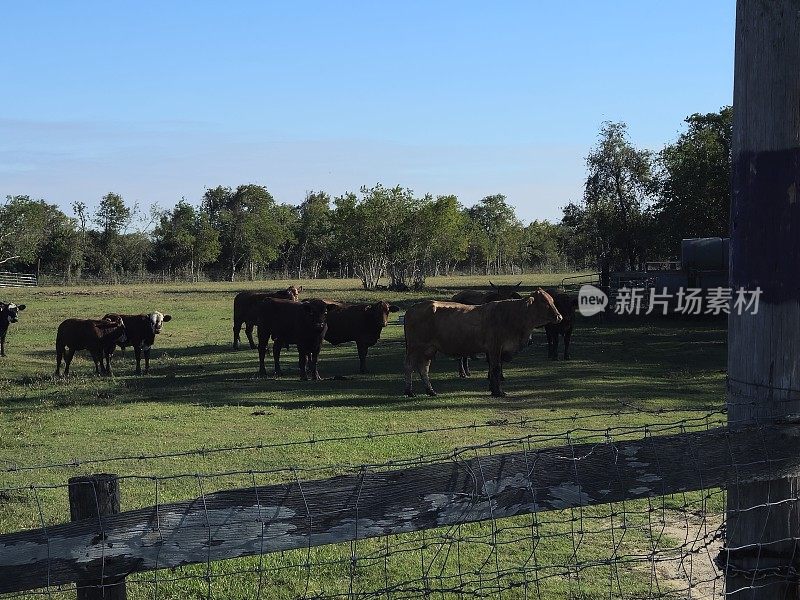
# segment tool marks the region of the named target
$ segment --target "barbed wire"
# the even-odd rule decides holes
[[[633,442],[643,451],[666,436],[682,437],[715,431],[726,423],[726,411],[648,410],[633,409],[553,418],[526,418],[433,428],[155,454],[135,454],[62,463],[31,464],[5,470],[7,475],[137,462],[137,471],[116,474],[121,488],[140,502],[147,501],[154,520],[141,530],[155,550],[145,570],[134,565],[125,578],[128,597],[159,600],[175,598],[436,599],[493,598],[719,598],[774,586],[777,598],[799,575],[793,557],[784,567],[758,560],[750,567],[741,562],[744,556],[769,557],[799,543],[797,538],[759,540],[726,547],[726,507],[730,520],[747,513],[799,511],[800,499],[794,494],[770,497],[751,505],[729,504],[728,497],[750,481],[744,474],[779,463],[782,456],[772,456],[768,428],[756,429],[751,455],[740,455],[727,446],[733,476],[723,486],[706,477],[708,467],[689,442],[681,466],[654,451],[645,477],[629,472],[638,459],[624,454]],[[436,434],[467,429],[499,434],[479,442],[407,456],[363,462],[330,461],[315,456],[315,463],[271,468],[216,468],[168,473],[139,471],[142,461],[272,449],[280,452],[303,445],[344,443],[381,437]],[[56,524],[66,511],[67,483],[6,483],[0,492],[0,590],[3,584],[4,541],[19,522],[38,528],[43,544],[39,558],[48,568],[40,589],[6,593],[2,598],[73,598],[76,588],[112,588],[117,582],[88,581],[60,584],[58,546],[66,543]],[[417,527],[386,534],[374,514],[376,487],[387,474],[449,464],[466,475],[466,487],[439,499],[437,516]],[[248,492],[253,511],[233,510],[220,522],[219,493],[228,493],[232,481]],[[220,560],[218,548],[230,543],[224,532],[236,531],[252,543],[247,555]],[[680,468],[700,483],[686,490],[659,494],[661,484]],[[314,488],[320,481],[337,481],[350,476],[347,492],[335,492],[325,503]],[[101,573],[116,574],[115,551],[102,544],[94,550]],[[187,523],[172,524],[176,492],[194,501]],[[486,470],[508,458],[519,463],[510,484]],[[607,470],[593,474],[590,465],[610,449],[620,454]],[[634,491],[602,501],[599,491],[630,488],[636,482],[651,486],[646,493]],[[420,519],[410,508],[384,514],[386,522]],[[277,484],[297,491],[300,503],[286,504],[277,494]],[[733,590],[725,590],[725,574],[736,573],[749,583]],[[188,564],[176,560],[173,537],[185,539]],[[511,513],[502,486],[516,486],[512,504],[533,507]],[[279,511],[293,512],[294,525],[275,528]],[[619,418],[643,414],[656,419],[645,424],[619,422]],[[555,464],[567,475],[558,486],[548,482]],[[182,538],[193,526],[189,521],[203,524],[203,536]],[[115,535],[99,518],[100,539]],[[475,518],[475,506],[484,506],[485,517]],[[555,431],[553,423],[571,423],[572,427]],[[331,543],[317,538],[328,530]]]

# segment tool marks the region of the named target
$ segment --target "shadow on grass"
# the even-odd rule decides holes
[[[150,375],[132,376],[135,360],[131,349],[114,357],[115,378],[94,378],[85,373],[89,360],[76,364],[75,392],[69,396],[69,382],[55,382],[43,374],[8,380],[4,404],[25,407],[50,394],[80,405],[83,392],[88,402],[111,397],[114,402],[160,402],[193,404],[205,406],[268,406],[286,410],[334,407],[370,408],[390,411],[453,408],[490,408],[511,411],[542,407],[575,410],[603,410],[620,406],[621,401],[690,409],[723,403],[726,333],[722,324],[685,321],[644,320],[640,323],[579,321],[573,338],[571,361],[549,361],[542,331],[535,334],[535,342],[505,366],[507,399],[490,398],[484,358],[473,360],[473,377],[458,379],[456,359],[440,356],[432,363],[431,378],[439,397],[427,398],[415,373],[414,386],[420,397],[406,398],[403,394],[403,331],[393,330],[368,352],[368,374],[359,374],[355,344],[322,347],[319,368],[324,381],[300,381],[295,348],[282,352],[283,377],[257,378],[258,354],[248,347],[235,351],[228,345],[205,344],[180,348],[153,348]],[[32,353],[52,357],[51,350]],[[272,357],[268,357],[268,371],[272,371]]]

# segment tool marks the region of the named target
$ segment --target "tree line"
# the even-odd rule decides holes
[[[656,153],[633,146],[624,123],[604,123],[586,161],[587,173],[582,199],[565,205],[560,223],[540,220],[524,223],[503,194],[489,195],[467,208],[454,195],[418,195],[408,188],[376,185],[333,197],[322,191],[309,192],[299,205],[276,202],[266,187],[252,184],[207,189],[196,204],[182,199],[168,210],[153,206],[146,212],[115,193],[106,194],[91,212],[83,201],[72,204],[72,216],[44,200],[10,195],[0,207],[0,267],[61,275],[67,283],[91,276],[114,280],[132,274],[163,273],[175,278],[254,279],[277,273],[284,277],[357,277],[368,290],[384,282],[393,289],[423,286],[427,277],[458,272],[490,274],[548,270],[640,268],[646,261],[675,257],[682,237],[727,236],[730,168],[731,109],[725,106],[717,113],[691,115],[680,138]]]

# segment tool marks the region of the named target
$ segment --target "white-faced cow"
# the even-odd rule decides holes
[[[11,324],[17,322],[19,317],[19,312],[24,311],[27,306],[23,304],[19,305],[12,303],[6,303],[0,302],[0,357],[5,357],[5,342],[8,329]]]
[[[524,299],[496,301],[474,306],[451,302],[426,301],[412,306],[405,315],[405,337],[406,345],[405,368],[405,394],[413,397],[412,380],[412,371],[416,370],[424,383],[428,394],[436,395],[429,378],[429,366],[438,352],[453,356],[486,353],[490,367],[489,382],[492,396],[506,396],[501,387],[501,364],[510,360],[514,354],[526,346],[533,330],[546,324],[560,321],[561,317],[550,295],[540,289]]]
[[[332,305],[337,305],[336,310],[329,311],[327,317],[327,330],[324,339],[333,345],[354,341],[357,347],[361,373],[366,373],[366,360],[368,349],[377,343],[380,337],[382,330],[388,323],[389,314],[401,310],[397,306],[381,301],[368,304],[355,304],[331,301],[325,301]]]
[[[233,312],[233,349],[239,349],[241,326],[245,324],[245,330],[251,349],[255,349],[256,345],[252,333],[257,320],[257,314],[253,308],[260,302],[268,298],[283,299],[298,302],[303,286],[290,286],[286,289],[271,292],[257,291],[246,291],[240,292],[234,297]]]
[[[148,314],[130,315],[108,314],[103,318],[119,317],[124,322],[127,334],[125,339],[117,342],[117,346],[123,349],[128,346],[133,346],[136,362],[135,375],[141,375],[141,358],[143,353],[145,363],[144,374],[148,373],[149,365],[150,351],[155,341],[155,336],[161,333],[164,323],[169,322],[172,318],[170,314],[165,315],[159,312],[153,312]]]
[[[85,350],[89,351],[95,365],[96,374],[111,374],[111,361],[115,344],[125,341],[125,326],[120,316],[110,315],[100,320],[88,319],[67,319],[59,325],[56,338],[56,352],[57,364],[55,376],[60,377],[62,357],[65,363],[64,376],[68,376],[71,362],[76,351]]]

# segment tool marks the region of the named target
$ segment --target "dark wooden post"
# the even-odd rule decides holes
[[[120,495],[119,482],[115,474],[97,474],[97,475],[69,478],[69,492],[70,514],[72,522],[91,518],[97,522],[97,544],[104,544],[102,517],[106,515],[118,514],[120,510]],[[125,578],[103,578],[102,571],[87,574],[86,578],[76,582],[78,600],[127,600]]]
[[[758,314],[731,314],[729,321],[728,381],[727,397],[730,427],[783,419],[800,413],[800,285],[800,2],[796,0],[737,0],[734,100],[733,167],[731,222],[731,287],[762,290]],[[753,483],[732,482],[728,487],[726,573],[726,592],[730,594],[749,587],[742,597],[758,600],[770,598],[798,599],[798,583],[793,570],[800,566],[798,502],[799,479],[784,479]]]

